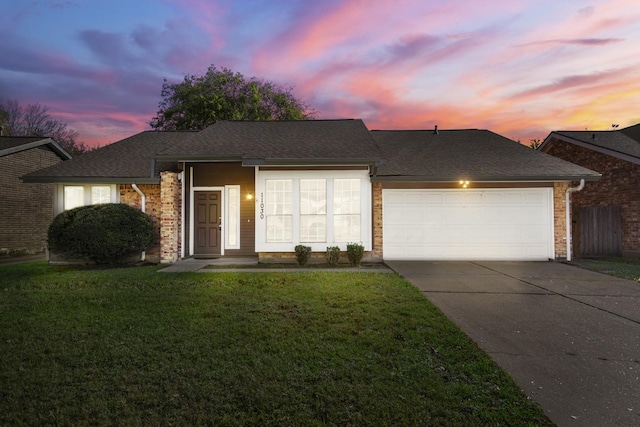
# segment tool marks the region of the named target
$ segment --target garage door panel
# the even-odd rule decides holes
[[[430,190],[383,190],[383,250],[385,259],[425,259],[444,260],[471,259],[484,260],[546,260],[553,257],[553,220],[552,189],[536,189]]]

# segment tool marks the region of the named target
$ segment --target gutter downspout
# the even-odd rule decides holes
[[[146,214],[146,196],[139,188],[135,183],[130,184],[134,190],[141,196],[141,211]],[[146,257],[146,251],[142,251],[141,256],[141,261],[145,261]]]
[[[571,255],[572,226],[571,223],[570,198],[571,192],[579,192],[584,188],[585,184],[585,180],[581,178],[580,183],[577,187],[571,187],[567,188],[565,200],[566,204],[565,211],[566,209],[566,244],[567,246],[566,251],[567,253],[566,260],[570,262],[572,260]]]

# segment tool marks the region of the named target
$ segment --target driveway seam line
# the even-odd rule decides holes
[[[572,297],[568,295],[557,292],[540,285],[535,284],[522,279],[497,270],[491,268],[485,265],[480,264],[476,262],[471,262],[472,264],[503,275],[535,287],[578,303],[615,316],[633,323],[640,325],[640,321],[635,320],[603,308],[595,306],[591,304],[579,300]]]

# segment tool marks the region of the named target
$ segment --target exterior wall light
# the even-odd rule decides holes
[[[461,187],[462,185],[462,188],[467,188],[469,186],[470,182],[471,181],[465,180],[460,180],[459,183]]]
[[[253,195],[250,193],[249,192],[246,196],[247,201],[248,200],[252,200],[253,199]]]

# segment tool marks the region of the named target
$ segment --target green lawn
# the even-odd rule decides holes
[[[509,377],[501,370],[412,286],[395,274],[333,272],[158,274],[155,267],[86,271],[35,263],[0,267],[0,425],[222,425],[301,426],[328,425],[351,426],[472,425],[550,425],[540,408],[527,399]]]
[[[604,258],[595,258],[591,259],[587,258],[581,258],[575,259],[572,263],[583,268],[619,277],[640,281],[640,258],[606,257]]]

